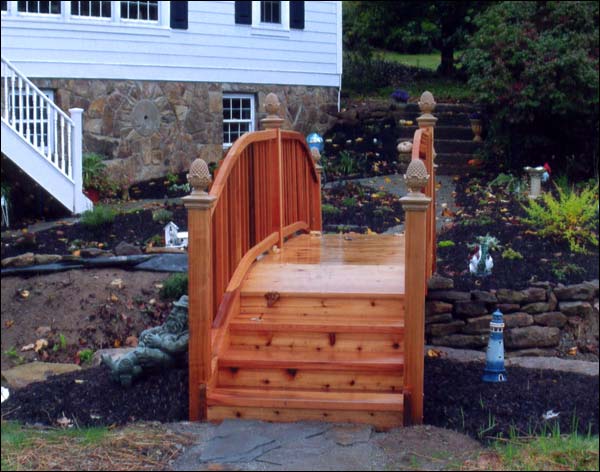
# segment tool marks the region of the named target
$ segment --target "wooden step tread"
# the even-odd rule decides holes
[[[326,409],[330,410],[383,411],[403,411],[403,395],[398,393],[346,392],[300,391],[288,390],[274,390],[231,388],[216,388],[208,390],[207,395],[208,406],[228,406],[266,408]]]
[[[340,352],[288,351],[273,351],[229,348],[218,360],[219,367],[240,368],[266,368],[318,370],[331,370],[342,371],[357,370],[390,371],[403,372],[404,358],[402,354],[387,354],[364,352]]]
[[[378,316],[374,316],[367,318],[354,319],[350,317],[331,316],[316,314],[296,314],[264,313],[260,314],[252,313],[241,313],[233,319],[230,325],[231,331],[249,331],[296,332],[300,331],[304,332],[349,333],[402,333],[404,329],[404,320]]]
[[[252,268],[243,283],[241,290],[242,297],[250,295],[263,295],[270,292],[275,292],[288,295],[306,295],[325,296],[337,294],[347,296],[401,296],[404,292],[404,267],[399,265],[331,265],[309,264],[262,264],[258,263]]]

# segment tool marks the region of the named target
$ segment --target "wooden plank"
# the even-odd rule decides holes
[[[356,411],[330,410],[324,409],[320,410],[302,409],[258,408],[221,406],[210,406],[208,414],[209,421],[220,421],[231,418],[277,422],[320,421],[339,423],[346,423],[369,424],[380,430],[385,430],[403,425],[403,412],[375,411]]]
[[[304,391],[222,388],[208,390],[208,405],[213,406],[239,406],[263,408],[267,407],[274,408],[323,409],[331,410],[370,411],[403,411],[403,396],[399,393],[349,392],[334,392]]]
[[[402,372],[404,367],[404,358],[402,354],[391,354],[348,352],[322,352],[314,353],[303,351],[274,352],[245,349],[236,349],[230,348],[219,357],[219,367],[279,368],[292,369],[347,371],[371,370],[379,372],[388,371]]]
[[[235,348],[243,348],[261,350],[278,350],[282,351],[295,350],[318,352],[346,352],[344,351],[386,353],[390,354],[402,352],[403,348],[403,335],[398,333],[372,333],[356,332],[352,333],[336,331],[332,329],[327,332],[321,332],[307,331],[313,327],[307,326],[304,331],[291,330],[282,332],[260,331],[251,332],[239,330],[239,325],[232,323],[230,327],[230,345]]]
[[[243,368],[236,369],[222,368],[218,370],[218,386],[223,387],[251,388],[272,389],[277,388],[302,390],[341,391],[402,392],[403,386],[403,377],[402,372],[339,372],[306,370]]]
[[[374,296],[385,295],[396,296],[404,293],[404,267],[396,265],[327,265],[305,264],[263,264],[259,263],[254,266],[245,279],[242,289],[242,295],[256,294],[260,295],[270,291],[292,294],[335,293],[348,295],[349,305],[353,294],[370,294]]]
[[[395,317],[363,317],[355,319],[343,316],[329,316],[320,314],[314,315],[270,313],[264,314],[240,313],[232,322],[232,329],[242,332],[255,332],[259,331],[282,332],[292,334],[302,332],[317,332],[326,333],[330,332],[367,334],[372,333],[401,335],[404,331],[404,321]]]

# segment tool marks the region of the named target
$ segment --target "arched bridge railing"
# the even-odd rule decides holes
[[[285,239],[300,231],[321,230],[320,175],[304,138],[300,133],[280,130],[283,120],[276,115],[279,105],[277,97],[271,93],[266,100],[267,118],[261,121],[265,130],[244,134],[233,145],[217,170],[215,179],[209,193],[196,190],[183,200],[189,211],[188,233],[189,283],[189,305],[190,420],[201,420],[206,418],[205,392],[213,377],[212,373],[220,347],[225,340],[228,322],[240,304],[240,286],[248,270],[257,257],[277,244],[281,248]],[[204,175],[204,180],[199,180],[200,186],[208,182],[206,164],[197,160],[190,170],[192,185],[195,174]],[[203,167],[195,169],[197,163]]]

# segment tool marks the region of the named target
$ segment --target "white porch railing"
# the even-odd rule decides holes
[[[2,55],[1,60],[1,120],[20,137],[34,154],[42,158],[70,182],[71,189],[64,189],[59,200],[74,212],[79,213],[91,207],[91,202],[83,195],[82,158],[82,109],[74,108],[69,110],[71,118],[64,112],[35,85]],[[65,193],[70,193],[73,197],[67,198]],[[37,179],[40,184],[45,187],[44,182]]]
[[[34,84],[14,67],[6,58],[1,57],[3,88],[2,119],[14,130],[37,150],[39,154],[50,162],[63,174],[73,180],[72,137],[74,133],[75,122],[52,101]]]

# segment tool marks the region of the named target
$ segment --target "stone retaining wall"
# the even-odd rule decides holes
[[[426,304],[426,335],[428,344],[459,348],[486,349],[492,311],[499,309],[504,315],[504,341],[506,350],[516,355],[547,355],[584,353],[597,358],[598,354],[599,284],[598,280],[567,286],[545,282],[534,283],[525,290],[500,289],[488,291],[474,290],[467,292],[453,290],[453,280],[435,276],[430,281]]]
[[[269,92],[277,93],[282,106],[281,113],[285,119],[284,128],[298,131],[304,134],[314,131],[324,133],[334,119],[333,115],[337,113],[337,88],[331,87],[266,85],[221,83],[112,80],[47,79],[34,79],[35,84],[42,89],[53,89],[56,103],[64,110],[75,107],[84,108],[84,152],[95,152],[108,157],[107,165],[114,179],[125,179],[132,183],[163,176],[168,172],[178,173],[187,170],[194,159],[200,157],[211,163],[223,157],[223,110],[222,103],[223,93],[242,93],[255,95],[256,115],[255,129],[259,129],[260,118],[265,117],[263,102]],[[148,133],[137,125],[134,110],[141,102],[154,122],[149,124]]]

